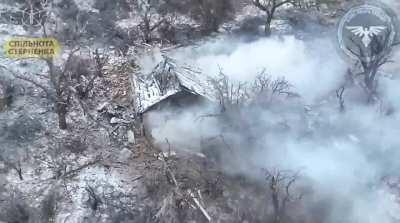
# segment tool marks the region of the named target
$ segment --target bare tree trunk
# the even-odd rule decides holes
[[[274,5],[271,9],[271,11],[267,11],[267,17],[265,27],[265,34],[266,36],[270,36],[272,32],[271,29],[271,25],[274,15],[276,8]]]
[[[277,179],[274,177],[272,177],[270,187],[272,194],[272,203],[274,211],[274,218],[273,223],[279,223],[280,221],[280,204],[279,199],[278,184]]]
[[[265,27],[264,31],[266,36],[270,36],[272,32],[271,31],[272,16],[267,16],[267,21],[266,19]]]
[[[144,36],[144,42],[148,44],[151,43],[152,40],[151,33],[150,21],[148,20],[146,20],[144,26],[143,34]]]
[[[11,167],[15,169],[18,175],[20,180],[22,181],[24,180],[23,175],[23,173],[21,163],[19,160],[18,162],[10,164]]]
[[[273,191],[272,199],[274,211],[274,222],[272,223],[279,223],[280,221],[280,212],[279,201],[278,194],[274,192]]]
[[[367,68],[366,73],[364,79],[365,87],[366,85],[367,95],[367,102],[369,103],[373,103],[373,97],[375,96],[377,88],[376,81],[376,75],[378,71],[379,70],[375,67],[372,67],[368,69]]]
[[[23,177],[21,164],[19,162],[18,168],[16,169],[20,180],[22,181],[25,179]]]
[[[59,101],[58,101],[56,105],[56,112],[58,116],[59,128],[63,130],[67,129],[67,123],[66,119],[67,113],[67,106],[65,102]]]

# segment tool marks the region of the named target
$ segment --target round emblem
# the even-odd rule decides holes
[[[364,61],[370,61],[382,57],[393,45],[397,32],[397,28],[395,25],[395,18],[386,8],[376,5],[365,4],[365,5],[358,6],[350,9],[339,22],[338,29],[338,39],[341,50],[348,56],[354,59]]]

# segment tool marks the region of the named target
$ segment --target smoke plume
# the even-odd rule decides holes
[[[357,100],[357,89],[348,89],[345,93],[345,101],[346,109],[344,113],[339,112],[335,91],[345,80],[345,76],[349,61],[339,56],[331,39],[323,38],[304,41],[291,36],[258,39],[252,42],[243,42],[238,39],[221,38],[203,43],[195,47],[182,48],[172,52],[171,56],[186,63],[200,67],[206,75],[216,75],[222,70],[233,81],[253,81],[257,74],[264,69],[273,77],[284,77],[293,85],[292,90],[300,94],[300,98],[281,100],[265,108],[253,107],[244,109],[240,118],[245,120],[249,125],[241,129],[227,130],[226,124],[212,117],[198,119],[202,115],[216,112],[212,107],[199,107],[184,109],[179,115],[167,110],[149,113],[154,127],[152,134],[157,143],[164,143],[167,138],[174,148],[202,152],[202,140],[222,135],[225,142],[234,149],[238,156],[222,159],[228,174],[240,173],[253,177],[259,177],[255,168],[275,168],[300,171],[306,185],[314,192],[303,199],[305,213],[313,217],[317,205],[325,204],[321,208],[327,209],[319,217],[324,222],[376,223],[377,222],[388,223],[400,218],[400,210],[395,196],[385,183],[385,179],[396,179],[399,164],[397,160],[400,143],[399,135],[400,115],[396,112],[400,107],[400,91],[397,87],[400,81],[381,77],[379,90],[382,96],[382,102],[376,106],[370,106]],[[389,115],[385,113],[385,105],[390,105],[394,112]]]

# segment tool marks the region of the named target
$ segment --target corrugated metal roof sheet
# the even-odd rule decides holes
[[[168,57],[164,57],[164,60],[158,64],[150,74],[144,75],[139,75],[134,77],[134,89],[136,98],[135,103],[136,110],[140,113],[146,112],[150,107],[179,92],[186,91],[196,95],[199,95],[213,102],[217,102],[215,91],[209,81],[210,77],[205,74],[199,69],[186,65],[182,65],[173,59]]]

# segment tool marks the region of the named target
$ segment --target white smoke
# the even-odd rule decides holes
[[[219,134],[220,129],[218,128],[218,124],[214,119],[202,118],[205,114],[214,114],[213,109],[211,108],[191,107],[193,108],[188,108],[182,111],[178,114],[175,112],[170,110],[166,110],[159,112],[149,112],[148,120],[150,120],[149,126],[152,130],[151,134],[155,139],[157,144],[165,149],[169,146],[172,146],[172,149],[188,150],[193,151],[200,152],[201,145],[201,140],[204,138],[212,137]]]
[[[345,92],[346,106],[346,113],[338,112],[334,91],[344,80],[346,64],[338,55],[331,39],[315,39],[308,41],[299,40],[290,36],[280,38],[261,39],[253,42],[245,42],[224,38],[204,43],[196,47],[190,47],[177,50],[171,54],[174,58],[199,67],[207,74],[214,75],[221,69],[234,80],[251,81],[264,68],[274,77],[283,76],[293,84],[295,90],[303,98],[298,102],[289,101],[274,108],[249,111],[247,116],[256,120],[251,126],[240,133],[226,133],[226,141],[232,145],[240,148],[241,142],[250,132],[257,136],[251,148],[247,147],[238,152],[239,159],[230,159],[227,169],[228,173],[242,173],[254,176],[254,165],[260,168],[274,168],[300,170],[303,176],[307,178],[314,192],[313,197],[304,198],[304,202],[316,202],[320,199],[327,199],[331,202],[328,213],[324,218],[324,222],[335,223],[340,222],[361,223],[390,223],[394,218],[400,220],[400,210],[395,197],[382,183],[382,179],[387,176],[395,176],[399,165],[396,158],[400,153],[396,150],[400,145],[400,117],[396,112],[390,116],[383,115],[380,107],[367,106],[351,99],[351,91]],[[199,115],[212,113],[209,108],[190,108],[177,115],[169,111],[151,112],[152,125],[157,127],[153,129],[152,133],[158,143],[164,143],[166,139],[176,148],[182,148],[200,151],[200,143],[202,139],[222,134],[226,132],[214,118],[199,119]],[[399,81],[381,78],[380,89],[385,102],[393,107],[395,111],[400,109],[400,99]],[[312,111],[305,112],[303,104],[310,104]]]
[[[302,95],[305,99],[314,100],[316,96],[324,95],[336,87],[343,76],[346,68],[341,59],[337,56],[335,47],[332,40],[328,39],[319,39],[312,42],[305,42],[297,39],[292,36],[287,36],[280,38],[266,38],[258,40],[254,42],[242,43],[238,40],[226,38],[222,38],[212,42],[208,42],[196,48],[187,48],[179,50],[171,55],[179,60],[201,67],[205,74],[212,75],[218,74],[220,69],[234,80],[247,81],[252,81],[264,68],[272,77],[278,77],[283,76],[295,86],[295,90]]]

